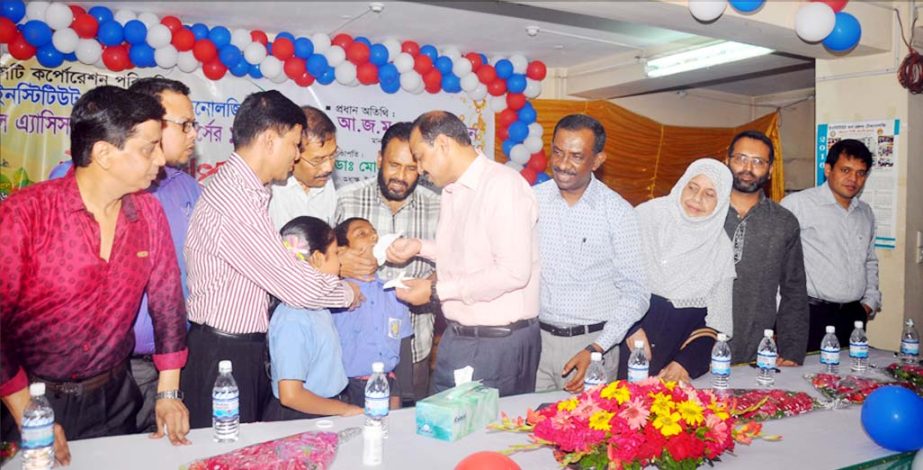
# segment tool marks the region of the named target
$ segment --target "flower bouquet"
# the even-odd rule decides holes
[[[851,375],[842,376],[834,374],[822,373],[810,374],[805,376],[811,383],[814,388],[826,397],[832,400],[841,400],[853,404],[860,404],[864,402],[868,395],[878,388],[883,386],[897,384],[889,380],[877,379],[869,377],[863,377]]]
[[[763,421],[800,415],[823,407],[806,393],[774,389],[732,389],[727,391],[731,411],[739,420],[750,421]]]
[[[751,422],[735,430],[736,420],[726,399],[718,397],[711,390],[698,390],[688,385],[650,378],[638,383],[617,381],[601,385],[537,411],[528,410],[527,419],[511,419],[503,415],[501,422],[490,425],[489,429],[531,433],[531,443],[511,447],[507,453],[548,446],[554,448],[554,457],[564,466],[572,466],[583,469],[639,469],[651,465],[664,469],[693,469],[705,463],[716,462],[723,453],[733,451],[735,440],[746,444],[760,435],[761,424]]]
[[[304,432],[298,434],[241,448],[227,453],[198,460],[186,466],[184,470],[219,470],[242,469],[281,470],[322,470],[328,468],[334,459],[340,438],[337,433],[323,432]]]
[[[886,373],[897,380],[911,385],[914,390],[918,395],[923,396],[923,366],[916,364],[908,364],[894,363],[885,368]]]

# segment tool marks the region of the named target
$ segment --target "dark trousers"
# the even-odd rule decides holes
[[[135,382],[138,386],[143,398],[143,404],[137,415],[137,424],[138,432],[154,432],[156,427],[155,408],[157,387],[159,379],[159,374],[152,360],[151,356],[145,356],[141,357],[132,357],[130,362],[131,370],[131,374]]]
[[[346,388],[342,393],[340,399],[350,404],[361,408],[365,408],[365,389],[368,382],[368,378],[350,377]],[[390,397],[401,397],[401,387],[399,382],[392,374],[388,374],[387,378],[389,385]]]
[[[402,338],[399,353],[400,360],[394,371],[398,385],[401,392],[400,396],[402,403],[407,402],[411,404],[415,401],[414,390],[414,375],[412,346],[413,334],[410,337]]]
[[[212,391],[218,375],[218,363],[222,360],[231,360],[233,369],[232,374],[239,388],[240,423],[256,422],[260,420],[264,408],[272,395],[270,381],[266,368],[267,343],[265,334],[240,335],[233,337],[208,327],[192,323],[187,338],[187,343],[189,351],[187,363],[181,374],[181,383],[185,396],[185,402],[190,414],[190,428],[210,427],[212,423]]]
[[[495,338],[464,336],[458,335],[451,325],[447,327],[441,339],[434,372],[432,378],[433,393],[438,393],[455,386],[454,371],[470,365],[473,369],[473,380],[481,380],[485,386],[497,388],[501,397],[504,396],[535,392],[535,378],[541,352],[541,342],[538,321],[533,321],[530,325],[513,331],[508,336]]]
[[[280,400],[273,396],[270,399],[263,412],[262,419],[264,421],[281,421],[305,419],[313,419],[323,417],[325,415],[318,415],[303,413],[297,410],[285,406],[281,404]]]
[[[854,321],[863,321],[863,327],[867,327],[867,313],[859,301],[839,304],[821,301],[811,298],[809,302],[810,319],[807,351],[819,351],[821,342],[825,334],[825,326],[830,325],[835,326],[835,332],[841,347],[846,348],[849,344],[849,338],[854,328]]]

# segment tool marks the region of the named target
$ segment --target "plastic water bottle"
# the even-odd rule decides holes
[[[643,340],[634,340],[634,349],[631,354],[628,361],[628,381],[632,383],[642,381],[648,378],[649,374],[649,360],[645,353]]]
[[[215,442],[234,442],[238,440],[239,434],[239,389],[232,375],[232,363],[228,360],[219,361],[218,369],[219,375],[214,386],[212,394],[213,402],[213,429]]]
[[[919,356],[919,344],[920,342],[918,333],[914,327],[914,323],[913,320],[908,318],[905,323],[901,339],[900,358],[901,362],[907,364],[916,363]]]
[[[51,469],[55,463],[54,448],[54,412],[45,396],[45,383],[38,382],[30,385],[29,390],[31,398],[30,402],[25,409],[23,414],[21,438],[22,458],[22,468],[31,470],[36,469]]]
[[[387,379],[384,374],[384,366],[382,362],[373,362],[372,367],[373,373],[366,384],[365,393],[365,404],[364,411],[368,421],[376,421],[381,424],[389,412],[390,389]]]
[[[363,465],[368,466],[377,466],[381,464],[383,459],[383,446],[384,432],[382,422],[378,420],[368,419],[363,429],[363,452],[362,457]]]
[[[868,340],[861,321],[855,321],[853,330],[850,336],[849,354],[851,359],[851,370],[854,372],[865,372],[868,367]]]
[[[712,385],[715,390],[727,390],[729,381],[731,360],[731,351],[727,341],[727,335],[723,333],[718,333],[717,337],[717,341],[712,349],[710,370],[712,375]]]
[[[608,375],[602,363],[602,354],[598,352],[591,352],[591,362],[586,372],[584,379],[584,392],[596,386],[608,383]]]
[[[772,387],[774,383],[774,370],[776,366],[776,362],[778,355],[776,345],[772,337],[774,333],[772,329],[764,329],[764,337],[759,344],[757,356],[757,365],[759,369],[759,373],[757,377],[757,383],[762,386],[767,387]]]
[[[840,360],[840,345],[835,333],[835,327],[829,324],[825,329],[826,333],[822,340],[820,347],[821,350],[820,361],[822,365],[823,372],[830,374],[837,374]]]

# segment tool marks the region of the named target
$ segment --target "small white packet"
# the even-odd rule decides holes
[[[454,370],[455,387],[466,383],[471,382],[473,375],[473,367],[469,366]]]
[[[373,248],[373,253],[380,267],[382,265],[387,261],[387,249],[392,243],[403,235],[402,231],[397,233],[380,236],[378,241]]]
[[[401,281],[408,279],[405,272],[401,271],[396,278],[390,280],[384,283],[383,290],[398,288],[403,289],[408,289],[409,287]]]

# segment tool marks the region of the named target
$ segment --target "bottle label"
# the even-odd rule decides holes
[[[365,400],[365,415],[372,417],[384,417],[388,415],[389,407],[389,398],[387,395],[383,396],[379,395],[374,396],[366,393]]]
[[[850,342],[850,346],[849,349],[850,353],[850,357],[855,358],[868,358],[868,342]]]
[[[713,356],[711,360],[711,367],[710,367],[712,375],[725,376],[730,376],[730,358],[715,357]]]
[[[52,446],[54,441],[54,433],[53,428],[54,422],[52,417],[42,419],[34,419],[24,421],[21,436],[21,445],[23,449],[37,449]]]
[[[822,349],[820,357],[820,363],[830,365],[838,365],[840,361],[840,349]]]
[[[628,374],[628,381],[632,383],[642,381],[648,378],[649,367],[629,366]]]
[[[919,354],[919,340],[902,340],[901,345],[901,353],[905,355],[910,355],[915,356]]]
[[[217,419],[231,419],[239,417],[239,392],[225,392],[223,393],[213,393],[213,417]]]
[[[595,387],[604,383],[603,381],[598,379],[599,378],[588,378],[584,380],[584,388],[585,390],[589,390],[591,388]]]
[[[775,367],[776,363],[777,354],[773,353],[759,352],[757,358],[757,364],[758,368],[763,369],[771,369]]]

